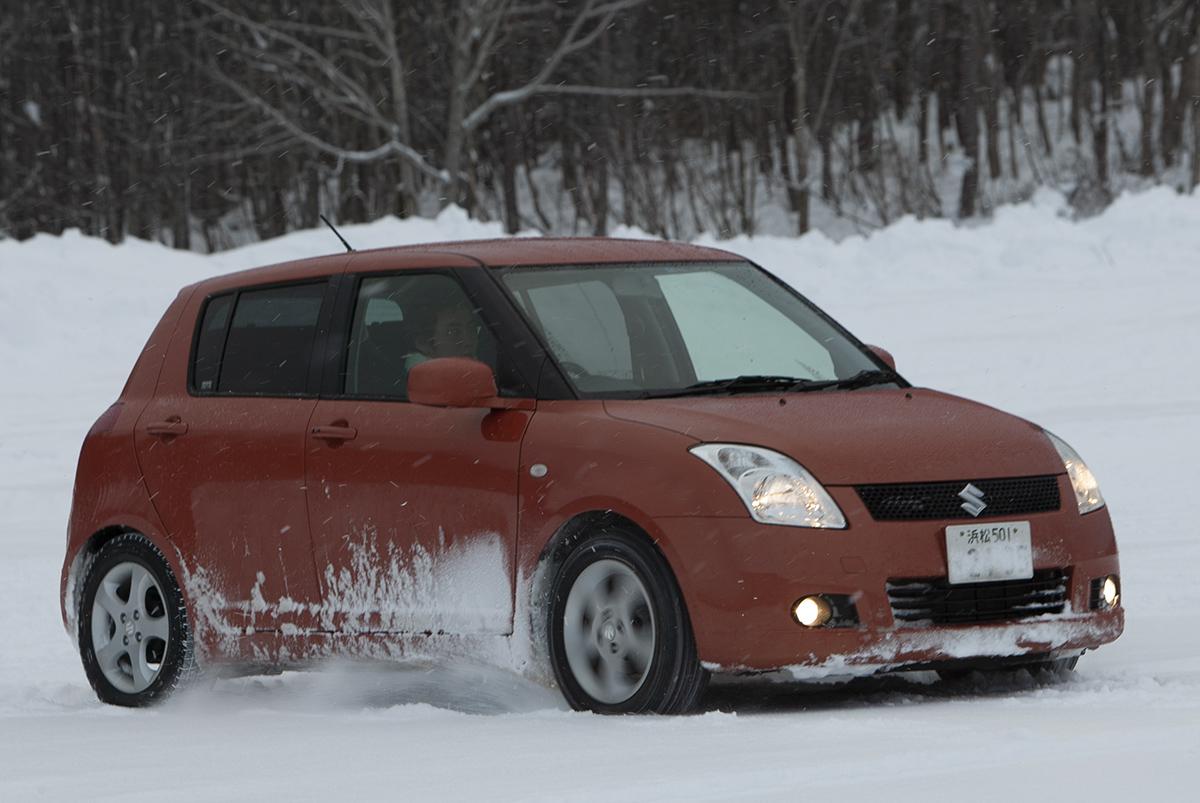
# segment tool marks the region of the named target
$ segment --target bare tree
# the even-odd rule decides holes
[[[0,237],[75,228],[116,241],[131,233],[183,248],[216,249],[314,224],[322,211],[356,222],[391,214],[430,214],[454,202],[479,219],[502,218],[509,232],[531,225],[550,231],[605,233],[614,221],[670,236],[754,233],[765,207],[782,205],[801,232],[829,214],[865,231],[906,213],[975,217],[1043,182],[1067,191],[1078,209],[1098,209],[1119,189],[1153,180],[1188,187],[1200,180],[1198,128],[1200,0],[612,0],[328,0],[200,0],[177,4],[124,0],[8,0],[0,5]],[[1121,113],[1125,98],[1136,100],[1140,116]]]

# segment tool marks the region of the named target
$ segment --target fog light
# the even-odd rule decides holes
[[[1104,578],[1101,587],[1101,597],[1106,608],[1115,608],[1120,598],[1119,587],[1115,576],[1109,575]]]
[[[814,595],[801,598],[793,607],[792,613],[798,623],[807,627],[819,627],[827,623],[832,615],[832,608],[828,600],[822,596]]]

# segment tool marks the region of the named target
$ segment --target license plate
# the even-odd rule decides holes
[[[955,584],[1031,578],[1033,574],[1031,539],[1031,527],[1028,521],[995,522],[945,527],[950,584]]]

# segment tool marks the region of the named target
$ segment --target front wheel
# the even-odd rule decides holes
[[[159,550],[149,540],[137,533],[123,533],[104,545],[93,560],[83,583],[79,614],[79,650],[88,679],[101,701],[122,706],[146,706],[166,697],[191,673],[193,648],[184,601],[173,573]]]
[[[613,526],[577,542],[557,571],[553,587],[549,632],[552,665],[560,688],[572,708],[603,713],[684,713],[696,707],[707,683],[707,673],[699,663],[688,615],[673,576],[658,553],[638,535]]]

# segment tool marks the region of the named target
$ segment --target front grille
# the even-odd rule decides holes
[[[1017,620],[1046,614],[1058,614],[1064,611],[1068,595],[1068,575],[1062,568],[1035,571],[1032,579],[950,585],[945,578],[891,579],[887,582],[887,591],[894,619],[898,622],[947,625]]]
[[[965,501],[957,495],[970,483],[981,491],[986,505],[980,515],[987,516],[1023,515],[1060,509],[1060,497],[1057,477],[1052,475],[1030,477],[917,483],[862,485],[855,488],[874,520],[962,519],[974,518],[962,507]]]

